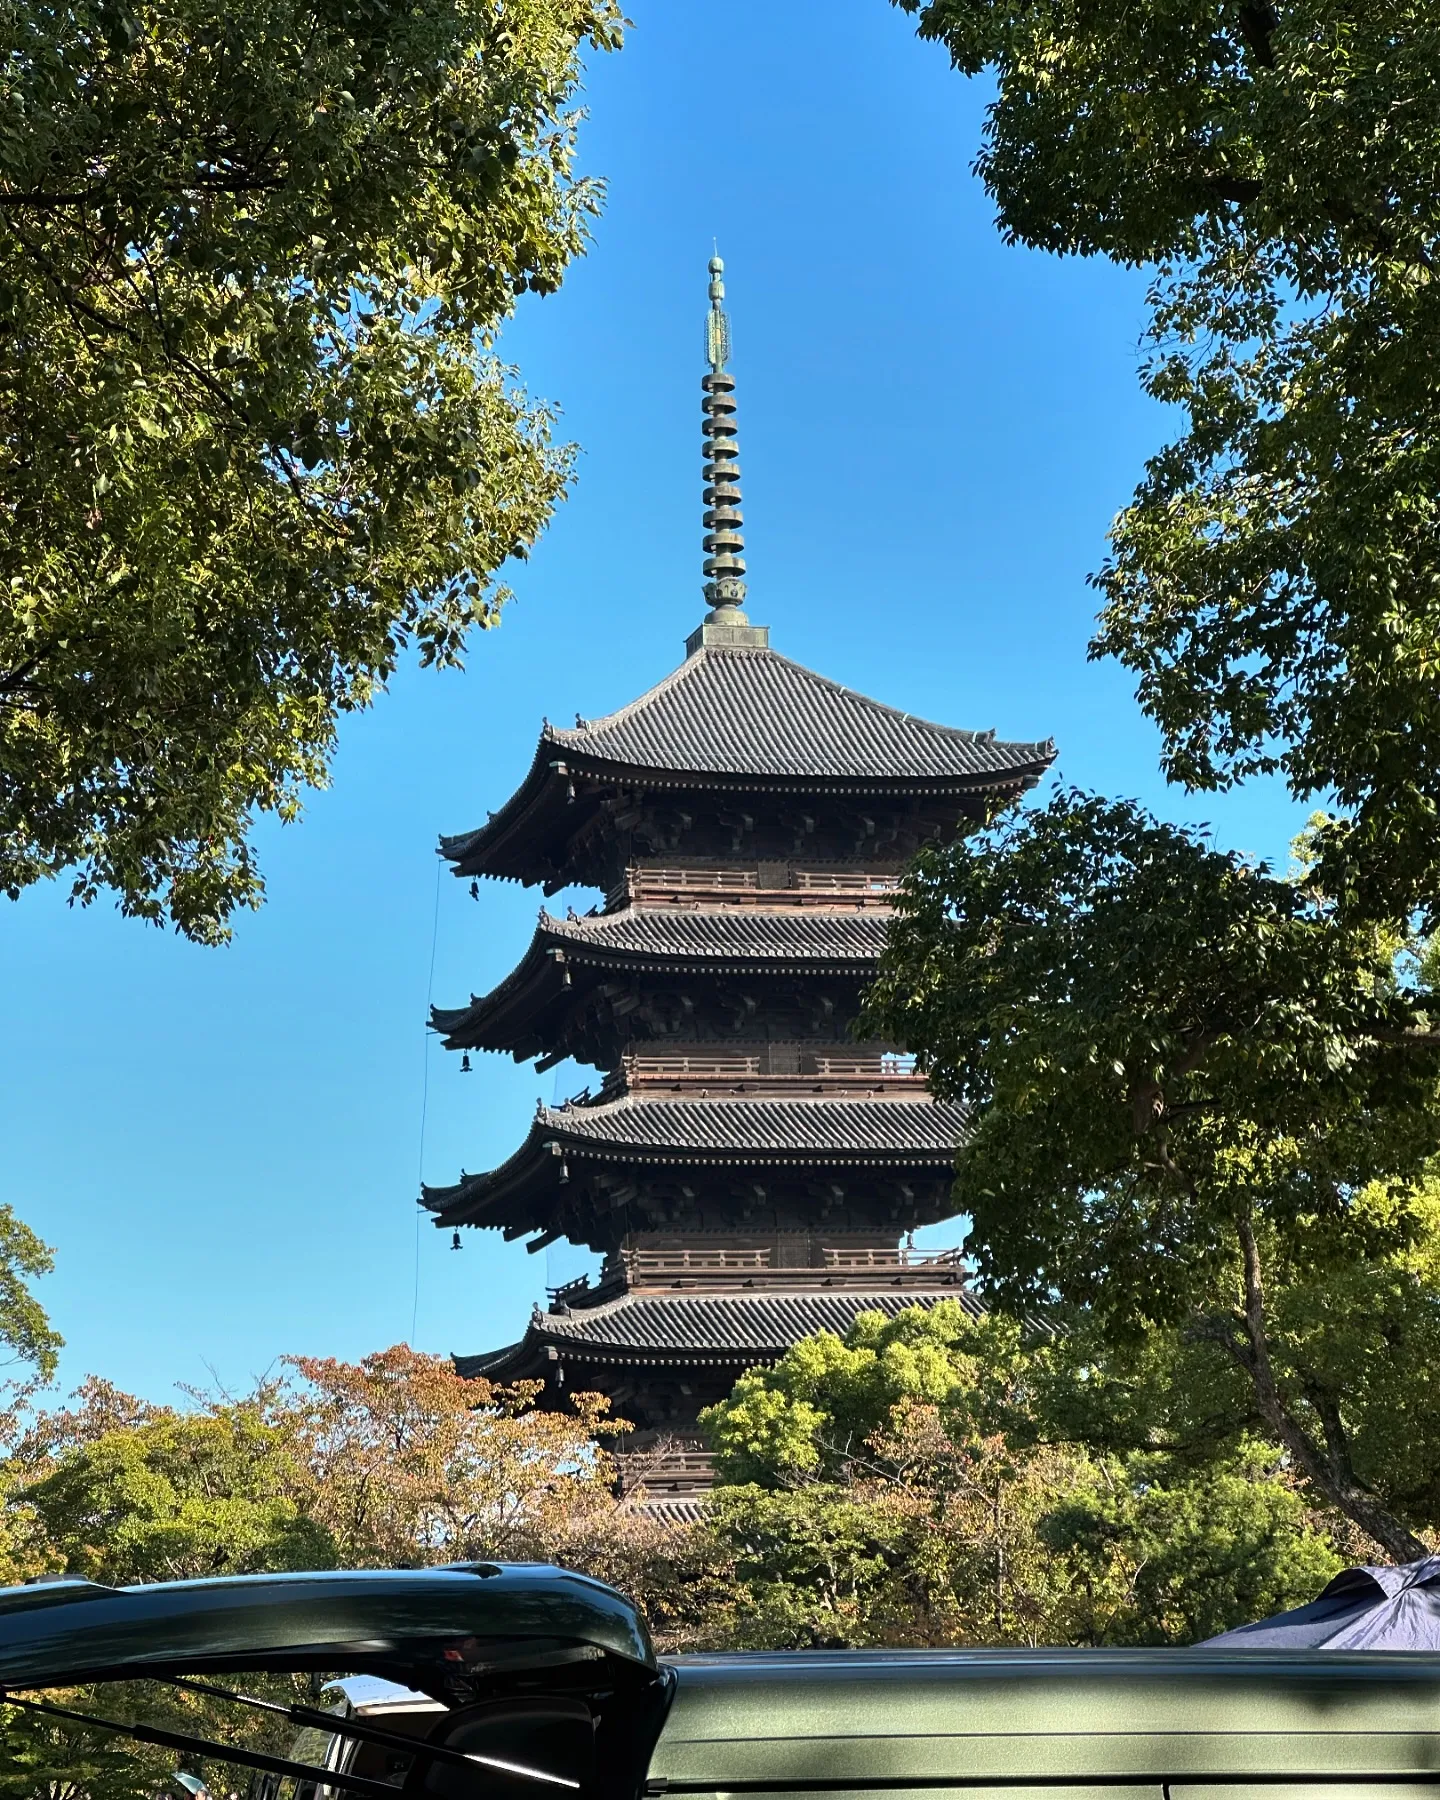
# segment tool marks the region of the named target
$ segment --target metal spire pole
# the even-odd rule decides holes
[[[724,367],[731,353],[730,324],[724,309],[723,263],[717,254],[709,261],[709,310],[706,321],[706,356],[710,371],[702,378],[704,425],[704,597],[711,608],[705,624],[745,627],[749,621],[741,609],[746,597],[744,549],[733,377]]]

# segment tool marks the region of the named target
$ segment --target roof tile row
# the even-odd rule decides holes
[[[552,1342],[581,1354],[584,1350],[698,1354],[744,1353],[757,1359],[781,1354],[799,1339],[825,1329],[843,1336],[862,1312],[880,1311],[890,1318],[910,1307],[930,1308],[943,1300],[953,1301],[974,1317],[984,1312],[980,1301],[966,1289],[928,1292],[921,1290],[750,1295],[624,1296],[608,1304],[568,1316],[536,1313],[521,1344],[480,1356],[455,1358],[461,1375],[486,1375],[533,1343]]]
[[[914,1155],[929,1162],[952,1159],[965,1133],[966,1112],[962,1104],[922,1098],[683,1098],[628,1096],[605,1104],[540,1110],[531,1133],[561,1138],[581,1147],[590,1145],[678,1153],[756,1154]]]
[[[823,959],[874,962],[885,948],[887,917],[871,912],[770,912],[757,910],[679,911],[632,908],[620,912],[575,920],[561,920],[542,913],[537,935],[595,951],[682,959],[751,960]]]

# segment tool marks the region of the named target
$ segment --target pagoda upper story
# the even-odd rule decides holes
[[[687,901],[806,907],[820,894],[864,897],[864,877],[895,875],[925,842],[951,837],[962,822],[983,817],[1033,785],[1055,756],[1053,742],[1001,742],[992,731],[975,732],[939,725],[882,705],[822,677],[770,650],[766,628],[706,623],[689,641],[682,666],[619,713],[564,729],[545,724],[529,773],[515,795],[479,829],[442,840],[442,851],[462,876],[496,876],[541,886],[547,894],[571,885],[600,888],[612,907],[644,890],[655,899],[679,885],[669,872],[677,862],[693,870]],[[707,889],[703,874],[724,864],[726,880]]]
[[[916,851],[996,812],[1038,781],[1055,748],[937,724],[877,703],[778,655],[746,614],[734,400],[717,260],[712,275],[705,398],[706,614],[677,670],[618,713],[564,730],[545,724],[529,773],[515,794],[479,828],[440,842],[457,875],[599,890],[587,915],[542,913],[528,949],[497,988],[431,1015],[448,1048],[502,1052],[545,1068],[572,1058],[597,1070],[593,1087],[562,1107],[540,1106],[516,1152],[498,1167],[422,1193],[439,1226],[490,1226],[536,1250],[562,1237],[605,1254],[599,1286],[570,1284],[519,1344],[464,1364],[497,1379],[540,1377],[558,1397],[578,1366],[647,1432],[693,1433],[697,1408],[726,1392],[740,1370],[822,1324],[842,1331],[863,1307],[926,1303],[964,1291],[964,1269],[955,1257],[923,1258],[900,1242],[912,1229],[947,1217],[963,1110],[934,1100],[900,1044],[855,1042],[851,1027],[878,966],[901,872]]]

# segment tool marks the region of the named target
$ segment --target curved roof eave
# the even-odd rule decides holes
[[[440,836],[438,853],[454,864],[457,878],[482,876],[531,884],[552,879],[534,871],[535,851],[524,852],[514,840],[551,804],[552,782],[580,775],[602,782],[675,790],[714,789],[806,794],[851,790],[858,795],[1024,792],[1033,787],[1048,769],[1055,753],[1041,746],[1035,758],[1000,769],[973,773],[910,774],[881,768],[862,774],[827,772],[804,774],[698,770],[674,765],[629,763],[571,751],[567,760],[546,753],[562,747],[543,735],[531,768],[522,784],[485,824],[468,832]]]
[[[450,1049],[508,1050],[504,1034],[531,1024],[534,1008],[554,996],[536,993],[559,968],[561,955],[583,968],[702,974],[709,972],[766,975],[854,975],[877,967],[883,935],[882,914],[834,913],[755,913],[716,910],[711,912],[624,912],[564,921],[542,911],[530,944],[513,970],[485,995],[472,995],[468,1005],[450,1009],[432,1007],[430,1024]],[[625,942],[625,928],[632,927],[638,941]],[[524,1021],[506,1017],[523,1008]]]
[[[484,995],[472,995],[468,1005],[454,1009],[431,1008],[430,1025],[441,1037],[447,1049],[504,1049],[500,1043],[481,1042],[481,1035],[494,1028],[505,1013],[529,999],[529,991],[541,983],[555,968],[546,955],[545,927],[536,928],[530,944],[518,963],[496,986]]]
[[[444,1186],[422,1184],[420,1203],[435,1215],[437,1227],[467,1222],[474,1211],[508,1192],[522,1188],[543,1168],[552,1134],[539,1135],[540,1118],[537,1114],[526,1137],[512,1155],[493,1169],[475,1174],[462,1173],[460,1181]]]
[[[542,731],[530,768],[518,788],[483,825],[464,833],[440,836],[438,853],[453,864],[456,878],[482,875],[524,881],[528,878],[517,869],[495,868],[493,861],[533,812],[542,806],[555,771],[548,766],[553,759],[547,752],[547,733]]]
[[[475,1375],[518,1374],[560,1357],[592,1362],[659,1364],[733,1360],[748,1364],[782,1354],[796,1341],[824,1328],[843,1334],[862,1311],[881,1310],[891,1314],[950,1301],[974,1316],[983,1315],[985,1307],[964,1282],[945,1286],[766,1293],[749,1295],[697,1293],[657,1295],[622,1294],[612,1301],[565,1316],[535,1311],[521,1341],[488,1354],[460,1359]]]

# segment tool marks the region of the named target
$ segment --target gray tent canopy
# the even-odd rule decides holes
[[[1202,1647],[1253,1648],[1440,1651],[1440,1555],[1399,1566],[1375,1565],[1348,1569],[1333,1579],[1317,1598],[1306,1605],[1207,1639]]]

